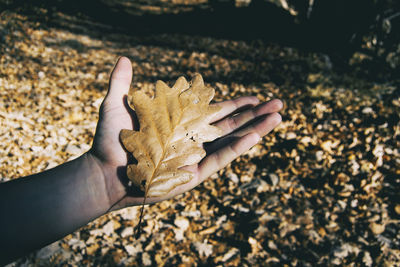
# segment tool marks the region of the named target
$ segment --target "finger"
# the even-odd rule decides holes
[[[259,120],[257,120],[246,127],[234,133],[234,136],[241,137],[254,132],[258,134],[261,138],[267,134],[272,131],[275,127],[279,125],[282,120],[281,114],[277,113],[273,113],[263,117]]]
[[[201,182],[212,174],[223,168],[236,158],[242,154],[247,151],[253,146],[259,142],[260,136],[256,133],[251,133],[239,138],[231,143],[209,155],[204,158],[199,165],[198,172],[199,170],[199,183]]]
[[[252,133],[257,133],[261,137],[262,137],[270,132],[280,123],[282,119],[280,113],[273,113],[271,114],[262,116],[260,119],[257,119],[242,129],[217,140],[205,146],[207,153],[212,153],[222,147],[234,140]]]
[[[248,96],[246,97],[242,97],[232,100],[225,101],[218,103],[212,105],[220,106],[221,110],[216,114],[211,122],[212,123],[222,119],[232,113],[241,108],[248,106],[252,106],[256,105],[260,102],[259,101],[256,97],[252,96]]]
[[[229,117],[222,120],[213,125],[223,130],[223,135],[228,134],[236,130],[257,117],[267,114],[277,112],[282,108],[283,104],[278,98],[269,102],[261,104],[251,109],[245,111],[234,116]],[[260,136],[262,136],[261,134],[260,132]]]
[[[119,106],[122,100],[123,100],[124,96],[128,94],[132,77],[132,66],[130,60],[126,57],[120,57],[113,70],[110,78],[109,87],[106,97],[104,101],[112,105],[115,102],[117,102]]]

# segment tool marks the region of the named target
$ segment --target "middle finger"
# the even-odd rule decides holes
[[[222,130],[224,135],[228,134],[236,130],[250,121],[258,117],[263,115],[272,113],[277,112],[282,108],[283,104],[278,98],[269,102],[261,104],[253,108],[240,113],[230,117],[225,118],[213,124]]]

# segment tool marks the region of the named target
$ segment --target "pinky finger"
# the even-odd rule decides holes
[[[251,133],[239,138],[231,143],[219,149],[202,160],[198,167],[199,179],[199,184],[203,181],[208,177],[219,170],[223,168],[236,158],[248,150],[255,145],[261,140],[260,136],[256,133]]]

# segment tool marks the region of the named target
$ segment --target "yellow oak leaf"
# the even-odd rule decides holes
[[[209,104],[215,93],[213,88],[205,86],[201,75],[197,74],[190,84],[181,76],[172,88],[168,87],[163,81],[156,82],[155,97],[151,98],[142,91],[136,91],[132,93],[132,105],[137,115],[140,127],[140,131],[122,130],[120,134],[121,140],[127,151],[131,152],[138,163],[127,165],[127,175],[131,181],[145,193],[145,198],[163,196],[176,187],[190,181],[195,176],[192,172],[181,169],[181,167],[198,163],[206,154],[202,143],[212,141],[221,136],[222,131],[209,123],[220,108]]]

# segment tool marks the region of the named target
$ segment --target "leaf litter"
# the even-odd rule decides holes
[[[148,90],[156,79],[171,81],[182,75],[192,77],[195,72],[201,73],[216,91],[215,99],[219,101],[253,94],[263,101],[279,97],[286,102],[281,126],[246,154],[207,180],[196,189],[172,199],[150,206],[144,216],[143,235],[135,241],[132,229],[138,221],[139,207],[127,208],[104,216],[49,246],[16,261],[13,265],[116,265],[231,265],[235,266],[284,265],[400,265],[399,211],[400,143],[400,94],[397,80],[390,83],[373,82],[348,73],[339,73],[326,67],[326,56],[315,53],[306,54],[295,49],[274,45],[263,45],[201,37],[179,36],[172,40],[168,36],[134,37],[121,34],[93,33],[93,29],[84,29],[79,34],[28,20],[26,16],[4,10],[0,17],[2,38],[0,45],[0,137],[0,179],[4,181],[45,170],[78,156],[90,148],[98,116],[98,107],[106,92],[108,76],[119,54],[131,58],[135,73],[133,87]],[[175,42],[189,43],[196,51],[173,49]],[[148,45],[160,39],[171,46]],[[247,60],[257,57],[257,62]]]

